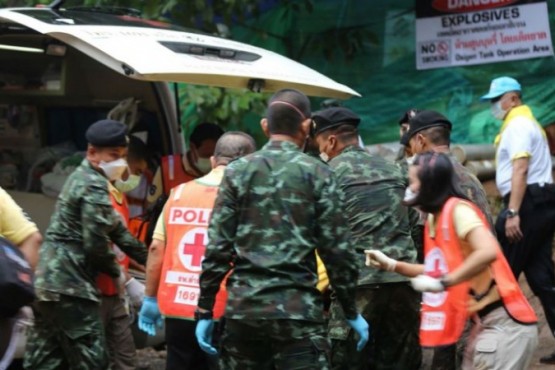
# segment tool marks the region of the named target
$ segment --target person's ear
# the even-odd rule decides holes
[[[268,123],[266,118],[262,118],[260,122],[261,127],[266,137],[270,138],[270,131],[269,133]]]
[[[211,168],[213,169],[217,167],[217,164],[215,156],[211,156],[210,158]]]
[[[310,118],[306,118],[301,124],[301,129],[304,137],[308,137],[310,135],[311,131],[312,119]]]

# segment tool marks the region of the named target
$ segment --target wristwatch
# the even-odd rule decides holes
[[[199,311],[197,308],[194,313],[194,318],[196,321],[204,319],[212,319],[213,317],[213,312],[211,311]]]
[[[517,211],[514,209],[510,208],[506,210],[506,218],[512,218],[518,215],[518,211]]]

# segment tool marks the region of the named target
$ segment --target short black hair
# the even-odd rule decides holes
[[[426,137],[432,144],[437,145],[445,145],[450,146],[450,134],[451,130],[445,125],[440,125],[438,126],[434,126],[423,130],[419,133]]]
[[[217,165],[227,165],[230,161],[254,152],[256,149],[256,144],[253,138],[249,135],[243,132],[237,131],[230,131],[223,134],[217,142],[214,151],[214,155]]]
[[[293,136],[299,132],[301,124],[306,119],[311,117],[311,113],[310,102],[307,96],[298,90],[290,89],[284,89],[275,93],[270,99],[268,104],[267,113],[268,130],[273,134],[280,134]]]
[[[440,211],[445,203],[449,198],[454,197],[470,200],[461,189],[458,184],[458,178],[451,160],[446,154],[434,152],[426,152],[416,156],[413,166],[419,166],[417,174],[420,181],[420,189],[415,199],[406,203],[406,205],[413,206],[419,206],[423,212],[436,213]]]
[[[202,145],[205,140],[212,140],[217,141],[224,133],[223,129],[219,126],[213,123],[203,122],[196,126],[193,130],[189,138],[190,142],[192,142],[197,147]]]
[[[128,152],[128,158],[136,160],[143,160],[147,162],[149,161],[150,152],[148,146],[139,138],[133,135],[129,135]]]

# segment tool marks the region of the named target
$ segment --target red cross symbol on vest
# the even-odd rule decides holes
[[[184,243],[184,254],[191,255],[192,260],[191,262],[193,266],[201,267],[202,258],[204,255],[206,248],[204,244],[204,234],[200,233],[196,233],[194,236],[194,241],[192,244]]]
[[[205,227],[197,227],[186,232],[179,243],[178,254],[180,261],[187,270],[193,272],[201,272],[202,262],[206,250],[206,246],[208,241],[207,230]]]

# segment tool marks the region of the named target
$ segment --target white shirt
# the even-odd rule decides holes
[[[529,162],[527,180],[527,184],[532,184],[536,183],[543,184],[553,182],[552,173],[552,162],[547,141],[541,129],[535,121],[525,116],[520,115],[511,119],[507,124],[501,134],[501,138],[497,150],[496,159],[497,163],[496,178],[496,184],[502,196],[507,195],[511,190],[511,183],[513,168],[513,162],[515,159],[529,157]]]

